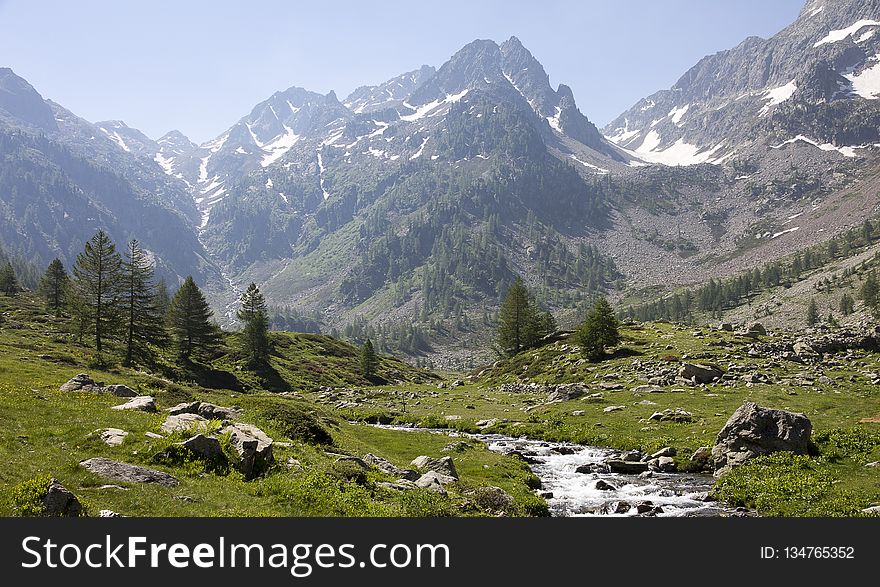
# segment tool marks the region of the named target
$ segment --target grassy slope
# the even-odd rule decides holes
[[[465,494],[469,488],[487,485],[503,487],[516,499],[510,514],[542,513],[547,506],[528,489],[535,479],[523,462],[496,454],[477,443],[462,452],[444,453],[450,439],[433,434],[393,432],[350,423],[296,395],[323,385],[359,385],[364,383],[357,373],[356,349],[325,336],[278,334],[272,382],[290,387],[294,395],[281,396],[258,390],[263,378],[238,370],[234,356],[228,355],[190,377],[216,387],[218,382],[234,381],[240,391],[213,389],[121,368],[100,369],[88,366],[93,359],[89,350],[70,342],[64,321],[46,317],[37,303],[24,294],[15,299],[0,297],[0,444],[0,456],[6,465],[0,471],[0,516],[13,514],[9,488],[43,473],[54,476],[77,495],[92,514],[107,508],[125,515],[175,516],[350,515],[451,515],[484,513]],[[236,473],[221,475],[208,472],[200,461],[170,466],[154,463],[151,457],[181,438],[149,439],[144,433],[159,430],[163,415],[110,410],[125,400],[111,396],[57,391],[60,385],[75,374],[83,371],[106,383],[124,383],[144,394],[155,395],[160,410],[190,398],[243,408],[241,420],[258,425],[277,441],[292,440],[289,447],[275,446],[276,467],[265,477],[246,482]],[[447,500],[425,491],[398,492],[377,487],[376,481],[393,480],[374,470],[360,484],[340,478],[346,474],[334,466],[335,452],[362,456],[368,450],[404,467],[417,455],[452,455],[462,477]],[[78,467],[77,462],[97,455],[167,471],[182,481],[176,488],[124,483],[126,489],[100,488],[106,481]],[[333,437],[333,446],[322,446],[285,436],[285,414],[312,414]],[[383,358],[381,373],[391,378],[429,380],[431,376],[390,358]],[[122,445],[110,448],[92,435],[94,429],[118,427],[130,433]],[[305,471],[288,471],[283,465],[290,456],[301,461]]]
[[[811,419],[820,454],[810,462],[835,480],[812,504],[790,498],[790,487],[780,482],[773,496],[765,491],[762,512],[777,515],[849,515],[880,500],[880,470],[864,467],[864,463],[880,460],[880,423],[858,423],[861,419],[880,415],[880,392],[862,373],[880,371],[880,355],[857,353],[855,358],[823,371],[833,383],[808,386],[778,383],[808,370],[804,365],[783,361],[771,366],[766,359],[748,357],[744,351],[747,341],[731,333],[707,332],[702,337],[670,324],[658,323],[623,330],[625,341],[615,356],[599,363],[589,363],[580,359],[571,341],[563,341],[501,362],[464,386],[441,391],[433,386],[418,387],[418,399],[407,403],[404,410],[393,389],[375,393],[366,405],[351,411],[349,417],[374,419],[382,413],[391,420],[477,431],[476,421],[495,417],[501,421],[487,431],[629,449],[652,451],[668,445],[678,448],[678,465],[685,466],[691,453],[700,446],[712,445],[719,430],[735,409],[748,399],[764,406],[802,412]],[[665,357],[672,361],[696,353],[719,366],[757,364],[761,372],[771,374],[776,384],[748,384],[738,381],[731,387],[719,384],[694,387],[674,386],[682,392],[636,393],[632,389],[645,383],[632,368],[633,360],[660,361]],[[499,391],[500,384],[519,380],[552,383],[585,382],[592,392],[602,392],[602,399],[582,399],[545,405],[546,394],[510,394]],[[655,412],[680,407],[695,415],[692,423],[655,422],[646,420]],[[728,495],[734,500],[758,506],[756,496],[745,489]],[[843,429],[842,438],[836,443],[823,438],[832,430]],[[602,391],[600,383],[622,383],[623,391]],[[706,344],[721,341],[730,343],[729,349]],[[603,410],[612,404],[626,408],[608,413]],[[446,420],[446,416],[457,416],[461,419]],[[639,404],[646,399],[654,405]],[[768,475],[764,469],[756,477]]]

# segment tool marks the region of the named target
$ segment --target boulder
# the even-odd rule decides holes
[[[667,446],[659,450],[651,455],[651,458],[672,457],[676,456],[677,452],[675,448]]]
[[[125,385],[121,384],[112,384],[103,388],[103,392],[119,397],[130,397],[128,398],[136,397],[139,395],[137,392]]]
[[[760,336],[766,336],[767,332],[765,328],[762,323],[758,322],[754,322],[749,324],[743,335],[754,338]]]
[[[161,426],[160,431],[165,434],[170,434],[178,432],[199,431],[207,431],[208,427],[208,420],[196,414],[188,413],[181,413],[174,415],[169,415]]]
[[[96,457],[79,462],[81,466],[87,470],[112,481],[138,483],[152,483],[170,487],[178,486],[179,482],[176,478],[166,473],[101,457]]]
[[[152,396],[138,396],[131,399],[124,404],[114,406],[110,409],[119,410],[136,410],[154,413],[157,411],[155,400]]]
[[[248,479],[252,479],[262,473],[274,462],[273,451],[273,441],[261,429],[249,424],[237,423],[225,427],[220,430],[220,434],[229,434],[230,443],[235,452],[233,465]]]
[[[198,434],[183,442],[175,444],[190,451],[198,457],[208,461],[215,461],[224,458],[222,447],[218,439],[214,437],[206,436],[203,434]]]
[[[409,469],[403,469],[397,466],[385,459],[369,453],[363,456],[363,461],[377,468],[384,473],[399,478],[414,481],[420,476],[416,471]]]
[[[648,470],[648,462],[633,462],[616,459],[606,461],[606,464],[609,470],[614,473],[627,474],[638,474]]]
[[[660,472],[671,473],[676,472],[677,468],[674,461],[673,457],[662,456],[657,459],[657,467]]]
[[[549,402],[566,401],[574,400],[587,394],[587,389],[584,385],[578,384],[562,384],[555,386],[554,390],[548,395],[547,400]]]
[[[172,415],[177,415],[186,413],[191,414],[196,414],[201,403],[202,402],[196,401],[188,402],[180,403],[172,407],[166,409],[165,411]]]
[[[679,377],[688,381],[691,381],[697,384],[704,384],[714,382],[722,377],[723,371],[717,367],[710,365],[699,365],[692,363],[682,363],[678,373]]]
[[[625,406],[611,405],[613,406],[608,406],[603,409],[603,413],[608,413],[625,409],[626,406]]]
[[[708,464],[712,457],[711,447],[704,446],[698,448],[693,454],[690,459],[692,461],[699,464],[704,465]]]
[[[101,391],[101,384],[94,381],[88,374],[80,373],[69,380],[60,387],[60,391],[65,392],[84,391],[97,392]]]
[[[459,476],[455,468],[452,458],[447,456],[437,459],[423,455],[418,457],[411,462],[412,466],[421,471],[433,471],[445,476],[458,480]]]
[[[617,488],[613,485],[601,479],[600,479],[595,482],[594,489],[602,491],[615,491]]]
[[[716,469],[716,476],[720,476],[732,467],[739,465],[754,457],[778,451],[789,451],[798,454],[807,454],[809,449],[812,426],[810,421],[805,415],[784,410],[765,408],[747,401],[734,412],[719,433],[712,451]]]
[[[447,484],[456,482],[459,479],[436,472],[432,470],[425,473],[415,481],[415,486],[437,492],[446,495],[445,485]]]
[[[129,433],[121,429],[115,428],[107,428],[96,430],[95,433],[99,435],[102,441],[109,446],[117,446],[123,443],[124,440]]]
[[[402,479],[395,482],[381,482],[377,483],[377,486],[382,487],[388,489],[399,491],[405,491],[415,489],[419,487],[413,482],[409,480]]]
[[[47,492],[42,501],[43,505],[42,514],[46,516],[61,517],[80,517],[83,513],[83,508],[76,496],[55,479],[52,478]]]

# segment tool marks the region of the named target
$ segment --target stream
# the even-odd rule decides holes
[[[385,429],[428,432],[455,437],[465,437],[480,440],[491,450],[502,454],[517,452],[526,457],[532,470],[542,481],[540,493],[544,495],[552,515],[561,517],[584,516],[623,516],[646,515],[666,517],[729,515],[734,510],[714,501],[703,501],[706,492],[710,490],[714,482],[713,476],[703,474],[665,473],[653,472],[650,477],[604,472],[578,473],[577,468],[586,465],[600,465],[617,454],[615,450],[567,443],[553,442],[510,437],[494,434],[468,434],[442,429],[427,429],[395,425],[373,425]]]

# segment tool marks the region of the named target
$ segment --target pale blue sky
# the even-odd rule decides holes
[[[119,119],[155,138],[175,127],[199,142],[215,137],[273,92],[294,85],[323,93],[335,90],[340,99],[360,85],[377,83],[424,64],[439,66],[464,44],[479,37],[502,41],[514,34],[544,64],[554,86],[562,82],[572,87],[581,111],[601,127],[644,95],[669,86],[702,56],[733,46],[749,35],[768,37],[795,19],[805,0],[585,0],[581,1],[543,0],[456,0],[367,2],[184,0],[0,0],[0,66],[10,66],[45,95],[89,120]]]

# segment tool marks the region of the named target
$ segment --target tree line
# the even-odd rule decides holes
[[[216,356],[223,341],[222,332],[204,295],[191,276],[186,277],[172,296],[164,279],[156,280],[150,255],[137,240],[131,240],[121,255],[112,240],[102,229],[85,243],[69,274],[59,259],[51,260],[36,289],[51,313],[58,317],[70,315],[78,342],[84,344],[88,339],[100,356],[111,347],[119,352],[125,366],[155,363],[158,350],[172,347],[179,362],[188,363],[197,359],[210,359]],[[243,325],[238,340],[239,351],[250,368],[259,368],[267,363],[270,351],[268,310],[264,297],[253,282],[241,296],[237,317]],[[21,289],[12,264],[8,262],[0,268],[0,291],[8,296],[15,296]]]

